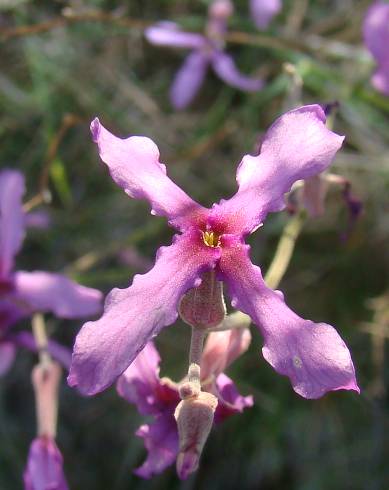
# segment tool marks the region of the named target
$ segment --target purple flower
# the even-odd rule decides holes
[[[63,471],[63,458],[53,438],[43,436],[35,438],[30,447],[27,465],[24,475],[24,482],[25,490],[68,490],[68,486]]]
[[[20,271],[14,271],[14,258],[21,247],[24,236],[26,220],[22,207],[22,197],[24,193],[24,178],[20,172],[12,170],[3,170],[0,174],[0,360],[0,374],[4,373],[9,367],[14,357],[16,345],[22,345],[31,349],[35,349],[35,342],[30,334],[24,332],[16,334],[10,331],[10,327],[20,319],[38,311],[42,312],[49,311],[62,318],[77,318],[91,315],[100,311],[102,295],[99,291],[82,286],[59,274],[39,271],[30,272]],[[55,356],[57,352],[61,361],[66,357],[63,350],[52,341],[49,346]]]
[[[34,439],[30,447],[27,464],[24,474],[24,478],[25,490],[66,490],[68,489],[63,470],[63,458],[56,444],[55,440],[57,421],[58,399],[58,389],[61,378],[62,371],[59,365],[55,362],[51,362],[46,366],[39,364],[35,366],[32,372],[32,378],[35,394],[37,422],[38,422],[38,437]]]
[[[159,371],[160,357],[153,343],[149,342],[119,379],[117,385],[118,393],[129,402],[135,404],[142,415],[150,415],[155,418],[151,424],[143,425],[137,430],[136,434],[143,439],[148,453],[147,460],[134,472],[139,476],[147,478],[160,473],[176,460],[179,450],[177,424],[174,415],[177,406],[181,401],[177,384],[166,378],[159,378]],[[239,394],[232,380],[219,372],[220,367],[226,368],[232,361],[246,350],[250,341],[250,333],[246,328],[209,334],[205,347],[201,368],[203,388],[217,396],[219,400],[215,415],[215,423],[220,422],[230,415],[241,412],[246,408],[252,406],[253,402],[251,395],[244,397]],[[222,362],[214,363],[213,355],[221,352]],[[222,343],[220,348],[216,347],[218,342]]]
[[[278,118],[268,131],[263,141],[260,154],[256,156],[246,155],[242,160],[237,171],[238,190],[234,196],[207,209],[196,203],[167,177],[165,165],[160,163],[158,147],[149,139],[137,136],[121,139],[111,134],[95,119],[91,126],[94,141],[98,144],[101,159],[106,163],[114,180],[131,197],[149,199],[153,213],[167,217],[170,225],[179,230],[171,246],[160,248],[153,268],[147,274],[135,276],[133,283],[128,289],[114,289],[107,297],[103,316],[98,321],[85,323],[76,339],[68,382],[72,386],[78,386],[82,393],[91,395],[104,390],[128,367],[145,345],[165,327],[176,321],[179,302],[185,292],[201,283],[202,273],[215,268],[219,279],[226,284],[232,305],[250,316],[264,337],[263,355],[278,373],[289,377],[296,392],[305,398],[319,398],[329,390],[350,389],[359,391],[350,354],[344,342],[332,326],[302,319],[285,304],[282,293],[271,290],[265,285],[260,268],[251,264],[248,247],[243,238],[257,229],[268,214],[285,208],[284,195],[295,181],[308,178],[323,171],[328,167],[345,139],[326,128],[324,111],[317,104],[294,109]]]
[[[274,16],[279,13],[282,8],[282,4],[281,0],[250,0],[250,9],[251,15],[256,25],[260,29],[266,29]]]
[[[377,64],[377,68],[372,78],[371,82],[376,89],[386,95],[389,95],[389,53],[388,49],[389,43],[389,4],[380,0],[378,0],[371,5],[366,14],[363,25],[363,32],[365,43],[367,47],[375,59]]]
[[[244,91],[257,91],[263,87],[263,81],[245,76],[239,72],[232,58],[224,52],[224,39],[227,28],[227,21],[233,10],[232,3],[228,0],[216,0],[210,6],[207,26],[205,35],[181,31],[177,24],[170,22],[162,22],[145,30],[145,36],[150,43],[157,45],[178,48],[188,48],[193,50],[187,57],[174,79],[170,92],[171,102],[176,109],[184,109],[191,103],[203,83],[207,69],[210,65],[218,77],[228,84]]]

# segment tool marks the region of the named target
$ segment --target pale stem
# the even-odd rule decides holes
[[[35,313],[32,318],[32,329],[38,352],[39,357],[39,361],[42,367],[46,368],[50,365],[51,361],[50,355],[48,351],[48,341],[44,319],[43,315],[40,313]]]
[[[40,363],[33,368],[32,375],[32,382],[34,387],[36,408],[37,426],[37,430],[38,436],[43,436],[55,439],[56,434],[58,409],[58,389],[62,374],[62,370],[58,363],[52,361],[46,368]]]
[[[269,288],[276,289],[280,283],[286,271],[292,257],[297,239],[301,231],[306,218],[306,213],[303,210],[292,217],[285,227],[279,242],[273,259],[264,279]]]
[[[194,327],[192,327],[191,342],[190,347],[189,358],[188,381],[199,385],[201,384],[200,379],[200,366],[204,340],[206,332],[206,329]]]

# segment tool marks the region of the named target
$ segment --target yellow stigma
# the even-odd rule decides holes
[[[204,244],[209,247],[219,247],[220,245],[220,236],[215,233],[212,231],[204,231],[206,232],[202,232],[202,236]]]

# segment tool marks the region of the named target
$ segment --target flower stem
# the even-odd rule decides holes
[[[203,346],[205,335],[206,330],[201,328],[193,327],[192,328],[191,342],[190,347],[189,358],[188,381],[191,382],[200,384],[200,365]]]
[[[192,327],[191,341],[189,355],[189,364],[188,373],[185,381],[181,383],[179,391],[182,400],[198,396],[201,391],[201,375],[200,368],[201,358],[204,340],[207,331],[203,328],[196,327]]]
[[[303,227],[303,225],[306,219],[306,215],[305,211],[300,211],[290,219],[284,229],[276,250],[274,257],[266,274],[264,280],[269,288],[276,289],[280,283],[286,271],[291,260],[297,239]]]
[[[40,313],[35,313],[32,318],[32,329],[38,351],[40,364],[43,368],[47,368],[51,362],[51,357],[48,351],[48,341],[44,319],[43,315]]]

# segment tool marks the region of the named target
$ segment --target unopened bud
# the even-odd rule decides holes
[[[197,287],[191,289],[182,297],[179,308],[179,313],[184,322],[194,327],[201,328],[212,328],[220,324],[225,319],[226,309],[223,296],[222,282],[216,280],[216,275],[214,271],[210,271],[203,274],[201,284]]]
[[[234,8],[232,2],[229,0],[214,0],[211,4],[209,8],[209,15],[212,17],[220,19],[226,19],[230,17],[233,13]]]
[[[201,392],[197,397],[184,400],[179,403],[175,412],[175,417],[177,424],[179,439],[179,452],[176,463],[178,476],[182,479],[186,479],[190,474],[197,470],[202,451],[213,424],[214,415],[218,402],[217,398],[213,394],[206,392]]]

